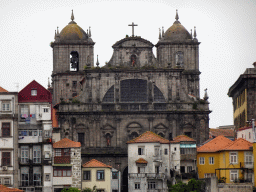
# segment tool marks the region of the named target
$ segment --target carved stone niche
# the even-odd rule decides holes
[[[167,135],[166,135],[168,128],[168,127],[161,123],[160,123],[155,126],[154,127],[154,132],[164,138],[166,138]]]
[[[104,125],[102,128],[101,127],[103,138],[101,139],[105,138],[106,139],[102,141],[104,146],[108,147],[113,146],[112,140],[112,136],[113,137],[116,130],[116,128],[115,128],[111,125],[109,124]]]
[[[142,130],[142,126],[138,123],[137,122],[133,122],[127,125],[128,140],[129,138],[129,140],[133,139],[137,137],[141,134]]]

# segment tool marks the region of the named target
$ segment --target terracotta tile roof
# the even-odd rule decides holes
[[[242,138],[240,138],[232,142],[232,144],[231,144],[224,149],[225,150],[250,150],[250,147],[252,147],[252,143]]]
[[[210,139],[212,137],[216,137],[222,135],[226,137],[234,137],[234,130],[230,129],[210,129],[209,131],[209,135]]]
[[[19,189],[13,188],[9,188],[3,185],[0,185],[0,191],[3,192],[24,192],[24,191]]]
[[[8,92],[8,91],[1,87],[0,88],[0,92]]]
[[[174,140],[170,142],[173,143],[177,143],[181,142],[186,141],[196,142],[197,141],[185,135],[180,135],[176,137],[173,139]]]
[[[145,132],[139,136],[127,142],[128,143],[154,143],[156,142],[166,144],[170,143],[170,141],[158,135],[157,134],[150,131],[146,131],[148,132]]]
[[[240,131],[250,129],[253,127],[251,126],[247,126],[249,127],[245,126],[238,129],[238,131]]]
[[[81,143],[80,142],[76,142],[71,140],[67,138],[65,138],[53,144],[53,148],[76,148],[81,147]]]
[[[91,168],[103,167],[108,168],[112,168],[112,167],[101,162],[95,159],[93,159],[89,161],[82,165],[82,167]]]
[[[147,164],[148,163],[145,159],[141,158],[140,158],[134,162],[137,162],[135,163],[142,164]]]
[[[222,150],[234,142],[229,139],[221,135],[222,136],[219,136],[213,139],[207,143],[198,148],[197,147],[197,152],[216,152]]]

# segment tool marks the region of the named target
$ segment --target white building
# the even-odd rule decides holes
[[[17,122],[18,114],[18,92],[9,92],[1,87],[0,88],[0,160],[1,158],[0,165],[0,184],[10,187],[18,187],[18,174],[16,170],[18,170],[18,159],[17,161],[18,155],[18,136],[17,132],[18,128]]]
[[[162,192],[167,191],[167,179],[170,179],[170,141],[150,131],[147,131],[138,137],[132,140],[127,142],[128,146],[128,189],[130,192],[134,191],[147,192],[152,191],[157,191]]]
[[[240,128],[237,132],[237,139],[242,138],[252,143],[254,142],[253,137],[253,133],[252,126],[248,126],[250,127],[244,127]]]
[[[19,128],[18,132],[19,154],[19,188],[25,191],[50,192],[52,191],[52,177],[53,173],[52,168],[52,132],[51,109],[51,93],[38,83],[35,81],[33,81],[20,91],[18,95],[19,109],[19,116],[18,120]]]

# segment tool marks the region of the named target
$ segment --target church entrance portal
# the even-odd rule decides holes
[[[128,192],[128,165],[124,170],[122,176],[122,192]]]

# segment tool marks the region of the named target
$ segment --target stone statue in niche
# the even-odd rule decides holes
[[[131,63],[132,67],[134,67],[136,63],[136,55],[132,55],[131,58]]]
[[[111,146],[111,136],[108,132],[108,134],[106,134],[106,142],[107,146]]]

